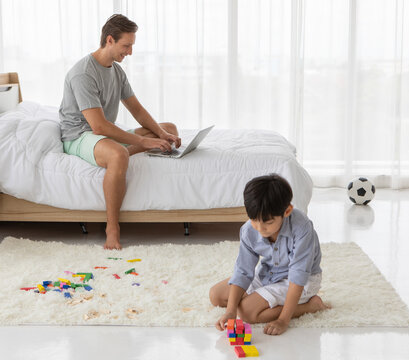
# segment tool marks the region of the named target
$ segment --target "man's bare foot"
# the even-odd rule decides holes
[[[325,304],[319,296],[316,295],[312,297],[311,298],[307,303],[309,305],[309,309],[308,312],[311,313],[315,313],[315,312],[324,310],[329,309],[332,307],[326,304]]]
[[[120,230],[119,225],[113,226],[111,226],[107,225],[106,232],[106,242],[104,246],[104,249],[115,249],[120,250],[123,248],[120,244]]]

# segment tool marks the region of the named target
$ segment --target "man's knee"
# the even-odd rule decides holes
[[[113,166],[126,169],[128,166],[129,158],[129,154],[128,150],[124,147],[120,145],[119,145],[111,150],[108,160],[108,167]]]
[[[174,135],[178,135],[178,131],[176,125],[172,123],[168,122],[165,122],[160,124],[163,129],[169,133]]]

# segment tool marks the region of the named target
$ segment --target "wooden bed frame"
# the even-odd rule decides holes
[[[0,221],[28,221],[61,222],[106,222],[106,211],[101,211],[69,210],[35,203],[25,200],[16,198],[10,195],[0,193]],[[135,211],[121,211],[119,220],[122,222],[178,222],[182,223],[195,222],[245,222],[248,218],[244,207],[236,207],[232,208],[217,208],[200,210],[196,209],[176,210],[157,210]],[[13,84],[19,84],[18,73],[7,73],[5,74],[0,74],[0,85]],[[19,102],[22,102],[21,90],[19,85]]]

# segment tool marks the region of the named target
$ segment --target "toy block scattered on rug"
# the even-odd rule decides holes
[[[252,332],[250,324],[245,323],[240,319],[228,319],[226,332],[229,340],[230,345],[234,345],[237,357],[245,357],[258,356],[258,352],[255,346],[252,346],[251,343]]]
[[[37,293],[45,294],[49,291],[55,291],[64,293],[64,297],[68,298],[72,298],[72,294],[68,291],[72,292],[81,287],[88,291],[92,290],[92,287],[86,284],[80,283],[74,283],[67,279],[63,278],[58,278],[58,281],[50,281],[52,280],[44,281],[35,287],[24,287],[19,289],[26,291],[33,290]],[[66,274],[71,273],[73,277],[80,277],[81,281],[86,282],[93,278],[93,273],[79,273],[75,274],[71,272],[65,271]]]

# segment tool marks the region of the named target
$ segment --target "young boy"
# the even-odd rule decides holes
[[[287,330],[291,318],[328,308],[317,295],[320,288],[322,271],[320,267],[321,254],[319,240],[312,223],[304,213],[291,206],[292,190],[288,182],[276,174],[255,178],[247,183],[244,192],[244,203],[249,219],[240,229],[240,247],[234,270],[233,276],[218,283],[211,288],[209,294],[210,300],[214,306],[226,307],[226,312],[215,324],[217,329],[224,330],[227,320],[238,316],[247,323],[267,323],[263,332],[270,335],[279,335]],[[260,264],[256,266],[261,256]]]

